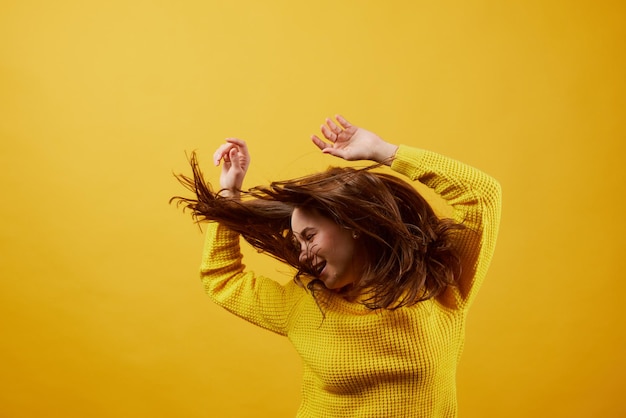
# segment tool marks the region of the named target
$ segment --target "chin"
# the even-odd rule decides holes
[[[320,278],[324,284],[327,289],[335,291],[340,291],[351,285],[351,282],[345,282],[338,278],[330,279],[332,280],[325,280],[324,278]]]
[[[327,289],[332,290],[337,290],[338,288],[337,283],[335,280],[329,279],[331,280],[321,277],[320,278],[320,279],[324,284]]]

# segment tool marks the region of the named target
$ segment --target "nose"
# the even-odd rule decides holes
[[[299,258],[299,262],[303,264],[306,264],[309,259],[309,252],[306,246],[302,246],[304,247],[300,250]]]

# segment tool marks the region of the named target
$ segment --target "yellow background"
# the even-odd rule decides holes
[[[188,171],[185,153],[197,149],[210,180],[218,177],[210,162],[213,150],[227,135],[247,139],[253,158],[247,186],[323,169],[334,161],[317,153],[308,140],[326,117],[338,113],[392,141],[428,148],[475,165],[502,181],[505,204],[500,237],[492,269],[469,318],[465,352],[457,375],[461,417],[621,417],[626,411],[622,396],[626,366],[624,242],[626,88],[624,2],[614,1],[326,1],[152,1],[4,0],[0,6],[0,158],[2,195],[0,240],[0,417],[293,417],[300,400],[300,362],[287,340],[251,326],[210,304],[197,278],[203,236],[188,216],[166,202],[183,191],[171,174]],[[290,280],[286,269],[246,250],[246,264],[281,281]]]

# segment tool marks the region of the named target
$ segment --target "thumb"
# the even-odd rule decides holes
[[[345,150],[331,147],[326,148],[321,151],[325,154],[328,154],[339,158],[346,159],[347,154],[346,154]]]
[[[241,168],[241,164],[239,158],[239,151],[237,147],[233,147],[229,152],[229,158],[231,163],[235,168],[239,169]]]

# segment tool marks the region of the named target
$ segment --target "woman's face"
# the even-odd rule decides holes
[[[317,276],[325,285],[329,289],[340,289],[357,281],[360,277],[365,260],[360,257],[362,253],[358,245],[358,240],[353,237],[352,231],[342,227],[327,217],[321,215],[316,211],[297,208],[292,212],[291,223],[292,231],[301,249],[300,258],[301,263],[311,265]]]

